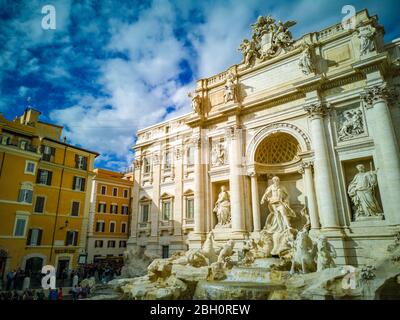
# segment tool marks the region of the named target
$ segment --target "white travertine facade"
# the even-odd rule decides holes
[[[318,32],[307,34],[297,40],[293,40],[289,29],[295,22],[281,23],[269,17],[260,17],[253,26],[252,41],[245,40],[240,47],[244,54],[243,62],[213,77],[197,81],[196,90],[190,94],[194,111],[189,114],[140,130],[135,148],[135,162],[130,247],[139,246],[159,255],[168,256],[174,251],[200,247],[209,231],[213,230],[215,240],[223,243],[233,239],[238,248],[249,237],[258,239],[260,231],[264,229],[268,214],[274,214],[272,202],[260,201],[276,175],[288,196],[280,198],[288,210],[295,212],[296,217],[288,216],[294,226],[302,216],[307,216],[313,233],[327,238],[337,253],[336,263],[356,265],[369,263],[364,257],[371,241],[386,246],[400,229],[400,159],[399,152],[400,130],[400,110],[398,102],[398,86],[400,82],[400,39],[384,45],[382,25],[365,10],[356,14],[356,29],[345,29],[340,23]]]

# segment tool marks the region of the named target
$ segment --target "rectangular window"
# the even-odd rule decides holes
[[[117,214],[118,214],[118,205],[117,205],[114,204],[110,205],[110,213]]]
[[[19,217],[17,216],[16,218],[14,232],[14,236],[18,237],[22,237],[25,236],[25,231],[27,220],[27,218],[25,217]]]
[[[122,248],[126,248],[126,243],[127,245],[126,241],[119,241],[119,247]]]
[[[96,232],[104,232],[105,230],[105,225],[104,221],[97,221],[96,224]]]
[[[164,169],[166,170],[170,170],[171,168],[171,152],[166,152],[165,155],[165,160]]]
[[[109,240],[108,243],[108,248],[115,248],[115,241],[113,240]]]
[[[101,213],[106,213],[106,204],[104,203],[99,203],[98,206],[98,212]]]
[[[115,222],[110,222],[110,233],[114,233],[115,231]]]
[[[118,189],[117,188],[113,188],[113,196],[116,197],[118,196]]]
[[[21,189],[19,193],[18,200],[18,202],[28,203],[32,203],[33,197],[33,191],[28,189]]]
[[[144,158],[143,163],[144,168],[144,172],[145,174],[149,174],[151,169],[150,162],[151,161],[147,158]]]
[[[149,206],[151,205],[147,204],[142,204],[141,207],[141,217],[142,217],[141,221],[143,222],[147,222],[148,220],[149,210]]]
[[[122,209],[121,213],[125,215],[128,215],[129,213],[129,207],[127,206],[122,206],[121,211]]]
[[[73,184],[72,189],[74,190],[81,191],[85,191],[85,185],[86,179],[81,177],[77,177],[75,176],[73,180]]]
[[[127,227],[126,223],[122,223],[121,226],[121,233],[126,233],[126,225]]]
[[[65,245],[68,246],[77,246],[78,236],[78,232],[76,231],[67,231],[66,236],[66,241]]]
[[[106,186],[101,186],[101,194],[104,195],[106,194]]]
[[[195,218],[194,217],[194,199],[192,198],[187,198],[186,201],[186,218],[191,219]]]
[[[169,258],[169,246],[162,246],[162,258]]]
[[[103,240],[96,240],[95,243],[95,248],[102,248],[103,246]]]
[[[83,170],[87,170],[87,157],[81,155],[77,155],[76,153],[75,158],[75,168]]]
[[[71,216],[79,216],[80,206],[80,202],[73,201],[72,203],[71,212]]]
[[[171,201],[163,201],[162,204],[162,219],[165,220],[165,221],[170,220],[171,214]]]
[[[42,234],[42,230],[37,228],[32,228],[34,229],[30,229],[28,234],[27,241],[27,245],[30,246],[40,246],[41,244]]]
[[[50,186],[52,182],[52,172],[47,170],[41,169],[39,169],[38,172],[37,176],[36,183]]]
[[[24,173],[27,174],[35,175],[36,163],[31,161],[26,161],[25,169]]]
[[[54,162],[55,154],[55,148],[50,146],[42,145],[41,148],[42,156],[42,160],[50,162]]]
[[[128,198],[129,194],[129,190],[125,189],[124,192],[124,198]]]
[[[39,213],[43,213],[44,211],[45,197],[41,196],[37,196],[36,198],[34,212]]]

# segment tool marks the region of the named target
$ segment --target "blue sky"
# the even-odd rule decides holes
[[[186,93],[193,89],[196,79],[213,75],[240,61],[242,55],[237,51],[242,39],[250,35],[250,25],[260,15],[269,14],[280,20],[296,20],[298,24],[291,29],[295,38],[309,32],[317,31],[342,20],[341,10],[344,5],[353,5],[357,11],[367,7],[371,15],[378,14],[380,24],[385,26],[385,38],[387,42],[400,37],[400,26],[398,22],[399,0],[363,1],[336,1],[320,0],[280,1],[256,0],[220,1],[216,0],[188,1],[96,1],[92,0],[28,1],[0,0],[0,110],[9,120],[21,114],[27,105],[27,98],[31,97],[30,105],[42,112],[42,120],[65,126],[64,132],[69,142],[101,153],[95,166],[118,170],[127,166],[133,157],[130,147],[134,144],[136,131],[141,128],[190,111],[190,103]],[[49,3],[56,8],[56,30],[43,30],[41,26],[42,17],[41,8]]]

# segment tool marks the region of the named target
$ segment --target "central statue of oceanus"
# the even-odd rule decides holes
[[[296,217],[296,213],[289,207],[289,196],[288,192],[284,186],[280,185],[280,178],[276,176],[272,178],[272,183],[266,190],[261,200],[261,204],[268,203],[269,212],[264,229],[272,237],[273,247],[271,253],[273,255],[282,255],[286,251],[290,249],[290,242],[294,240],[297,230],[293,228],[290,219]]]

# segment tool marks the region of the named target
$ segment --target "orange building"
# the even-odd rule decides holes
[[[60,140],[63,127],[39,121],[40,112],[28,107],[23,115],[10,122],[0,114],[0,275],[2,280],[8,271],[18,268],[29,270],[39,278],[42,265],[53,264],[58,272],[67,269],[76,269],[78,262],[84,262],[86,257],[86,245],[92,180],[94,176],[94,161],[98,154],[69,144]]]
[[[126,250],[127,241],[129,237],[129,228],[131,208],[131,198],[133,183],[133,177],[131,173],[126,174],[100,169],[95,169],[96,176],[93,181],[91,200],[90,218],[88,238],[88,263],[95,262],[106,259],[122,259],[123,252]]]

